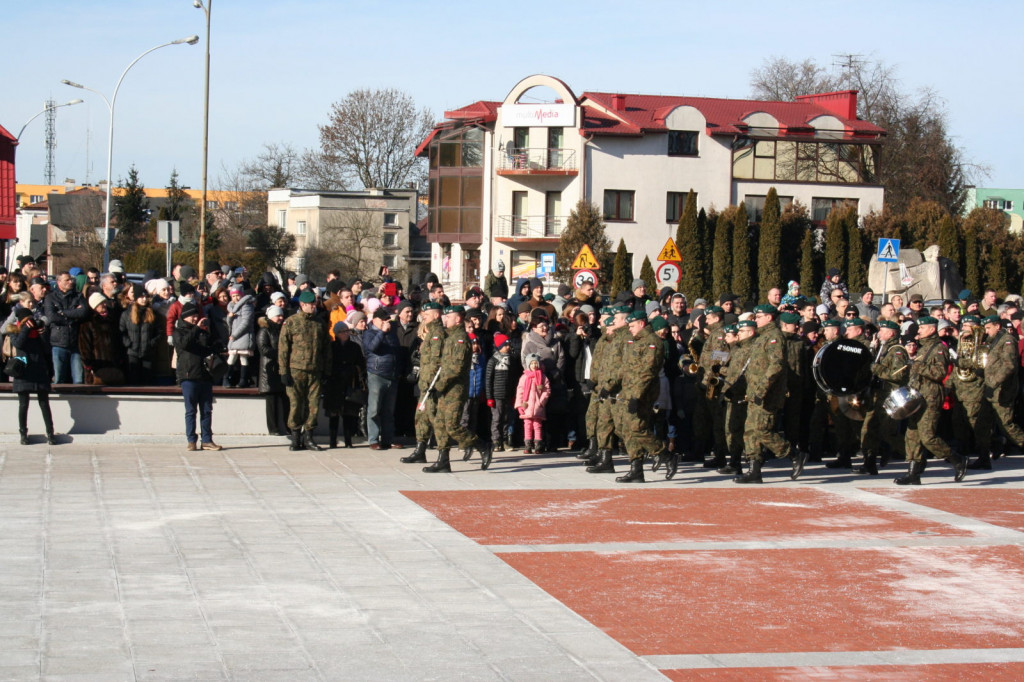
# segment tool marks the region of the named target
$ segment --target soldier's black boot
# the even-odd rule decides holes
[[[630,469],[628,473],[615,479],[618,483],[624,483],[645,482],[643,467],[643,457],[636,457],[630,461]]]
[[[879,471],[876,464],[877,459],[877,455],[873,453],[865,454],[864,459],[864,464],[856,470],[859,473],[875,476],[879,474]]]
[[[302,446],[307,450],[318,451],[322,451],[326,448],[321,447],[313,441],[312,431],[307,429],[302,431]]]
[[[967,472],[968,464],[967,459],[954,450],[953,450],[948,460],[953,465],[955,473],[954,479],[957,483],[963,480]]]
[[[20,445],[29,445],[29,442],[27,428],[19,429],[20,437]]]
[[[418,441],[413,452],[410,455],[400,458],[400,462],[405,463],[424,463],[428,460],[426,458],[427,444],[425,441]]]
[[[333,449],[337,448],[340,416],[334,415],[329,417],[329,447]]]
[[[734,479],[734,482],[740,484],[759,484],[763,483],[761,472],[762,464],[761,460],[750,460],[749,465],[749,469],[747,473],[741,475]]]
[[[726,465],[726,461],[724,453],[721,454],[716,450],[712,459],[705,460],[703,464],[703,468],[708,469],[718,469],[723,467]]]
[[[449,457],[449,448],[438,449],[438,458],[433,464],[423,467],[422,471],[426,473],[451,472]]]
[[[926,466],[924,460],[920,461],[911,461],[908,466],[908,474],[893,480],[898,485],[920,485],[922,481],[920,477]]]
[[[301,442],[301,431],[296,429],[291,431],[291,442],[288,450],[297,451],[303,449]]]
[[[716,473],[727,475],[732,475],[741,473],[742,467],[742,460],[740,455],[736,454],[730,456],[728,463],[724,466],[718,469]]]
[[[967,469],[974,470],[992,470],[993,468],[991,456],[988,452],[985,452],[967,465]]]
[[[577,459],[586,460],[592,459],[597,453],[597,439],[594,437],[589,438],[587,447],[575,456]]]
[[[587,467],[587,473],[615,473],[612,457],[612,449],[605,449],[598,452],[599,459],[597,463]]]
[[[852,468],[852,459],[848,452],[840,452],[837,459],[827,462],[826,467],[831,469],[844,468]]]
[[[672,480],[678,471],[679,461],[679,452],[672,451],[667,453],[666,468],[666,472],[665,476],[666,480]]]
[[[491,444],[481,439],[478,442],[476,448],[481,456],[481,470],[487,470],[491,464],[492,458],[492,448]]]
[[[792,468],[790,476],[791,480],[797,480],[803,472],[805,463],[806,463],[807,453],[794,446],[791,449],[790,456],[792,464]]]

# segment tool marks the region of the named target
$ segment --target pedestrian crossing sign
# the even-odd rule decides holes
[[[672,238],[669,237],[662,249],[657,258],[658,261],[669,262],[679,262],[683,260],[677,246]]]
[[[582,269],[593,270],[600,269],[600,265],[597,260],[591,248],[585,243],[571,264],[571,269],[576,270],[584,270]]]
[[[877,260],[880,262],[888,262],[895,263],[899,261],[900,239],[880,238],[878,245]]]

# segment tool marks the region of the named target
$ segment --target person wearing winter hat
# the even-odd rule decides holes
[[[524,369],[517,386],[515,401],[515,407],[524,425],[525,454],[534,454],[535,445],[543,441],[543,424],[546,418],[546,405],[551,393],[550,381],[542,370],[540,357],[533,352],[524,357]]]
[[[79,348],[85,370],[85,383],[99,385],[124,385],[127,360],[119,326],[119,315],[112,312],[113,303],[102,294],[97,292],[90,296],[89,305],[93,312],[79,327]]]
[[[506,436],[508,431],[509,401],[512,397],[512,384],[510,380],[511,362],[511,341],[507,335],[499,332],[494,334],[493,339],[494,352],[489,359],[485,372],[485,395],[487,404],[491,412],[491,437],[494,451],[505,452]]]
[[[488,273],[484,283],[484,290],[491,301],[492,305],[501,305],[508,299],[509,293],[509,283],[505,275],[505,265],[503,261],[499,260],[494,271]]]
[[[176,372],[185,405],[185,433],[187,441],[186,451],[218,451],[223,448],[213,441],[212,426],[213,400],[213,380],[205,360],[214,350],[208,319],[202,316],[198,305],[193,301],[188,301],[181,306],[179,319],[175,322],[172,338],[177,357]],[[199,420],[200,436],[196,435],[197,415]]]
[[[530,293],[530,297],[527,301],[532,309],[543,309],[549,320],[553,320],[557,318],[557,314],[553,305],[544,299],[544,285],[540,278],[534,277],[529,280]]]

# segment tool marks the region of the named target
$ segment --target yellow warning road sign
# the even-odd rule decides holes
[[[588,269],[593,270],[600,269],[600,265],[597,260],[592,250],[586,243],[579,252],[572,263],[571,268],[574,270]]]
[[[659,261],[680,262],[682,258],[677,246],[672,238],[670,236],[656,259]]]

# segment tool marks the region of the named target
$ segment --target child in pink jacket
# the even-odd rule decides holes
[[[526,367],[519,381],[516,394],[516,404],[520,417],[524,422],[525,454],[533,454],[535,450],[535,443],[538,447],[542,440],[542,425],[545,418],[545,407],[550,395],[550,383],[541,368],[539,355],[531,354],[526,357]]]

